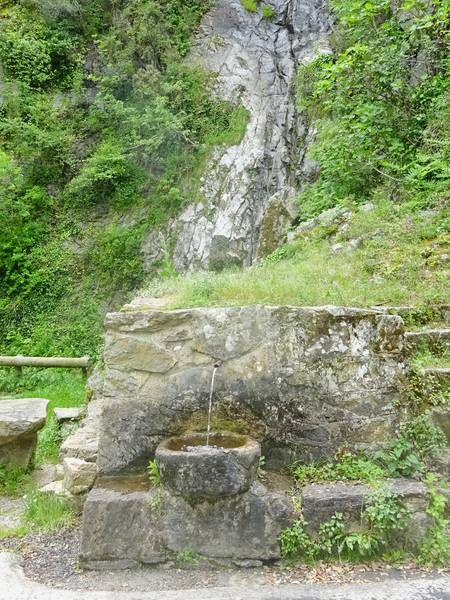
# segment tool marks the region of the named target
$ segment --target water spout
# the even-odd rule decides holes
[[[209,446],[209,442],[211,430],[211,425],[212,403],[213,399],[214,387],[216,373],[221,364],[222,363],[216,362],[213,368],[213,372],[211,381],[209,401],[208,415],[207,428],[206,442],[206,446]]]

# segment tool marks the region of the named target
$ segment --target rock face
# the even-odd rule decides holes
[[[274,17],[264,20],[260,10],[254,14],[246,10],[240,0],[218,0],[204,19],[188,60],[218,74],[218,95],[231,102],[243,104],[249,114],[249,122],[241,144],[215,151],[201,183],[202,203],[189,205],[175,225],[177,241],[173,261],[178,270],[202,269],[218,269],[235,264],[249,265],[259,256],[269,253],[283,241],[288,227],[296,215],[292,200],[302,183],[314,173],[314,167],[305,158],[306,149],[314,134],[313,129],[296,109],[294,82],[297,66],[310,61],[321,53],[330,51],[327,40],[330,26],[326,0],[273,0]]]
[[[248,492],[228,497],[190,502],[189,498],[175,495],[163,488],[137,489],[127,480],[123,489],[118,481],[99,485],[90,492],[84,506],[80,563],[84,568],[128,568],[140,563],[152,564],[165,561],[180,552],[189,551],[211,558],[235,560],[271,560],[279,558],[278,534],[293,521],[293,512],[290,500],[282,494],[270,492],[260,483],[254,483]]]
[[[277,468],[298,459],[306,460],[332,456],[343,443],[351,450],[370,450],[377,447],[392,433],[395,423],[394,401],[399,395],[403,380],[402,350],[403,346],[403,322],[399,317],[361,309],[250,306],[241,308],[220,308],[181,310],[170,312],[151,311],[121,312],[107,315],[104,381],[102,387],[99,445],[97,462],[100,472],[111,473],[144,467],[154,455],[157,446],[163,439],[191,431],[205,431],[211,379],[214,363],[223,362],[216,375],[212,419],[213,430],[248,434],[260,443],[269,468]]]
[[[27,467],[32,459],[36,445],[37,439],[37,431],[44,426],[47,415],[48,400],[40,398],[32,398],[28,399],[22,399],[0,400],[0,464],[15,464]]]

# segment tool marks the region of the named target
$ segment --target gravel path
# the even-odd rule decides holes
[[[215,587],[236,587],[310,583],[359,583],[419,579],[425,577],[441,577],[445,572],[433,572],[410,566],[399,568],[387,568],[382,564],[367,566],[342,564],[286,567],[277,565],[251,569],[217,567],[201,564],[181,568],[173,563],[157,567],[150,567],[121,571],[81,571],[77,566],[80,532],[78,528],[64,530],[52,535],[46,534],[29,534],[23,538],[15,538],[0,540],[0,550],[14,551],[20,558],[27,578],[59,589],[121,591],[134,591],[138,592],[210,588]]]

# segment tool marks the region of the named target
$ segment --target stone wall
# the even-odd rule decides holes
[[[403,322],[399,317],[362,309],[250,306],[244,307],[192,309],[168,312],[145,310],[109,314],[106,319],[105,367],[98,458],[98,467],[104,474],[142,468],[153,455],[158,442],[169,435],[205,429],[210,383],[214,363],[221,362],[216,378],[213,419],[214,428],[248,433],[260,442],[269,467],[277,468],[294,460],[332,456],[338,447],[345,445],[350,449],[373,449],[392,432],[395,425],[394,399],[398,396],[402,381]]]

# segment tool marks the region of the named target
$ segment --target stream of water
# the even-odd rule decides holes
[[[208,415],[207,429],[206,442],[206,446],[209,446],[209,442],[211,430],[211,422],[212,406],[214,387],[216,373],[218,369],[218,365],[214,365],[211,383],[209,400]]]

